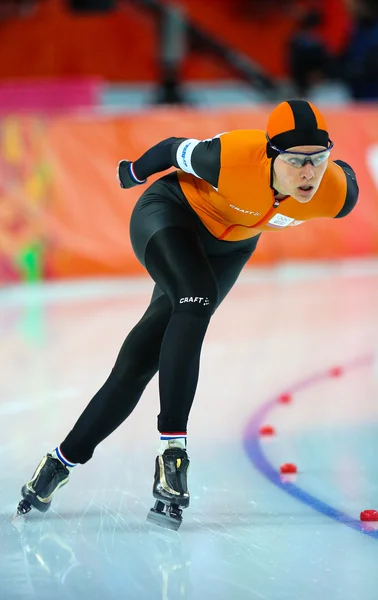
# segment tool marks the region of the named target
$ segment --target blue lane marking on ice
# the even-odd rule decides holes
[[[286,493],[320,513],[359,532],[374,538],[378,539],[378,530],[373,529],[369,531],[369,523],[365,524],[315,497],[296,485],[291,483],[281,481],[280,475],[264,455],[260,442],[259,429],[272,409],[277,406],[277,397],[263,404],[249,421],[244,434],[244,446],[247,454],[256,469],[273,484]],[[329,377],[329,372],[321,373],[296,384],[289,390],[284,390],[292,393],[308,387]],[[366,365],[372,362],[372,356],[368,356],[362,357],[343,367],[347,371]]]

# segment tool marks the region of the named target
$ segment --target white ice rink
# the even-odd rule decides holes
[[[12,522],[22,486],[29,479],[42,456],[62,440],[92,396],[106,379],[125,336],[144,311],[152,288],[149,280],[109,280],[3,288],[0,292],[0,436],[1,521],[0,526],[0,600],[48,599],[53,600],[376,600],[378,596],[378,529],[359,520],[362,509],[378,509],[378,265],[375,261],[321,265],[286,266],[267,271],[248,269],[214,316],[204,345],[200,381],[188,428],[191,505],[184,513],[184,521],[178,534],[146,523],[146,515],[153,502],[151,491],[155,457],[159,442],[156,425],[158,409],[157,378],[153,380],[132,416],[98,447],[91,462],[74,470],[69,484],[59,492],[50,511],[44,515],[35,511]],[[281,481],[279,465],[290,462],[299,466],[295,480]],[[274,426],[277,434],[270,438],[260,437],[258,428],[265,423]],[[282,404],[277,401],[283,392],[292,392],[292,403]],[[340,376],[331,376],[333,367],[343,367]]]

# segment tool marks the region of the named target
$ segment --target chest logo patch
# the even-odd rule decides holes
[[[279,213],[277,213],[269,220],[267,224],[272,227],[281,228],[287,227],[287,226],[291,225],[294,221],[294,219],[286,216]]]

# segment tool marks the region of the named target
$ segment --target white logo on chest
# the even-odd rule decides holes
[[[261,216],[261,213],[247,210],[242,209],[234,205],[230,204],[229,206],[234,209],[242,213],[251,215],[256,216]]]
[[[267,224],[270,226],[279,228],[286,227],[293,223],[295,219],[286,216],[279,213],[277,213],[269,220]]]

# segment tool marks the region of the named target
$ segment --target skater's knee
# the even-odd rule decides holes
[[[174,312],[184,312],[203,317],[210,318],[215,310],[218,303],[219,293],[218,285],[215,279],[213,281],[210,277],[205,283],[188,286],[182,286],[175,295],[174,300]]]

